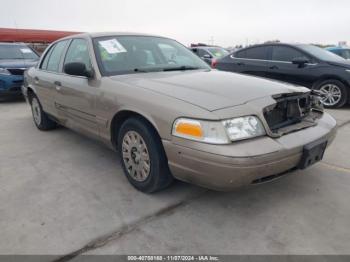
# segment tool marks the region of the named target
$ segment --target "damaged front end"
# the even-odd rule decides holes
[[[282,94],[273,96],[276,103],[265,108],[263,111],[265,119],[271,131],[273,136],[279,136],[316,125],[318,121],[323,115],[323,106],[321,102],[319,93],[312,89],[310,92],[304,93],[300,93]]]

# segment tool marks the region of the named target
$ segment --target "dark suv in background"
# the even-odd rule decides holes
[[[23,75],[25,70],[32,66],[36,65],[39,57],[35,51],[26,45],[22,43],[0,43],[0,98],[6,97],[21,96],[21,87],[23,83]]]
[[[304,44],[287,44],[277,43],[275,44],[266,44],[253,46],[242,49],[217,61],[216,68],[221,70],[241,73],[274,79],[294,84],[305,86],[312,89],[320,90],[322,97],[322,101],[325,106],[333,108],[341,107],[349,101],[350,71],[350,62],[334,54],[316,46]]]

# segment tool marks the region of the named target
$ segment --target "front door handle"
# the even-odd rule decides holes
[[[54,84],[57,91],[60,91],[62,85],[60,81],[55,81]]]
[[[268,68],[274,70],[279,69],[279,67],[275,65],[271,66]]]
[[[238,62],[237,65],[240,66],[244,66],[246,64],[242,62]]]

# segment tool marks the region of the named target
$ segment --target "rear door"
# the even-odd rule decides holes
[[[80,38],[76,38],[71,41],[66,53],[63,64],[63,71],[59,82],[59,86],[55,102],[60,119],[64,120],[65,125],[69,127],[92,137],[97,138],[99,133],[96,117],[96,97],[99,90],[98,81],[81,76],[70,75],[64,72],[64,66],[69,63],[83,63],[88,70],[92,70],[91,56],[92,50],[89,45],[88,40]]]
[[[272,46],[271,55],[271,60],[268,65],[268,72],[267,77],[278,80],[290,83],[304,86],[311,87],[317,77],[317,62],[312,58],[303,52],[297,49],[290,46],[276,45]],[[300,66],[291,62],[296,58],[304,58],[310,61],[306,64],[304,66]]]
[[[269,50],[269,46],[256,46],[258,47],[253,47],[241,50],[223,59],[223,68],[221,68],[221,62],[218,68],[223,70],[235,72],[264,77],[266,75],[268,68]]]
[[[69,40],[65,40],[56,43],[46,52],[44,57],[39,66],[33,73],[33,83],[39,100],[43,107],[44,111],[48,113],[53,116],[57,117],[57,113],[54,101],[57,94],[56,85],[60,78],[60,68],[64,52],[68,44]]]

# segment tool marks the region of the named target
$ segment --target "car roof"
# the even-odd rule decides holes
[[[89,33],[84,33],[71,35],[60,39],[59,40],[65,39],[80,38],[95,38],[100,37],[119,36],[145,36],[158,37],[167,38],[162,36],[149,34],[142,33],[128,32],[91,32]]]

